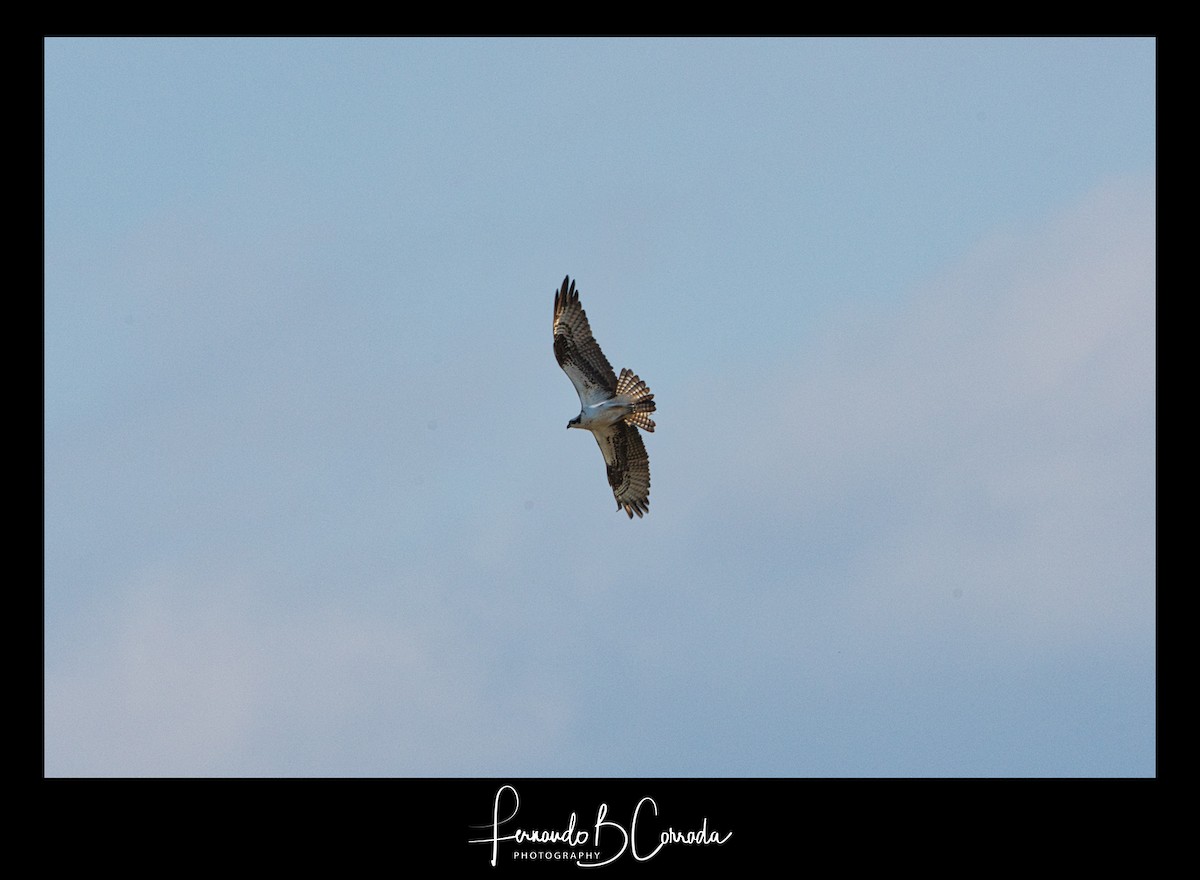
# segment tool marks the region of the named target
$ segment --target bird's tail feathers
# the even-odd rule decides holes
[[[629,369],[623,367],[617,380],[616,395],[627,399],[632,406],[632,412],[624,418],[625,422],[652,433],[656,425],[648,414],[657,411],[653,394],[645,383]]]

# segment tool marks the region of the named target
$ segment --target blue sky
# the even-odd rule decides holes
[[[1155,497],[1156,49],[1153,39],[462,40],[51,39],[45,42],[45,774],[56,775],[611,776],[1143,776],[1155,774]],[[634,522],[617,513],[595,442],[564,427],[579,405],[550,348],[553,292],[566,273],[576,278],[595,333],[614,366],[634,368],[657,395],[650,515]]]

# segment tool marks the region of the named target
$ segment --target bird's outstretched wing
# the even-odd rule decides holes
[[[639,518],[648,512],[650,481],[648,457],[643,440],[637,428],[624,422],[618,422],[602,432],[593,432],[606,461],[608,479],[618,505],[618,510],[624,509],[631,520],[636,512]]]
[[[554,350],[557,362],[571,380],[583,405],[587,406],[612,397],[617,387],[617,378],[612,367],[594,338],[574,284],[567,277],[555,295],[553,329],[554,335]]]

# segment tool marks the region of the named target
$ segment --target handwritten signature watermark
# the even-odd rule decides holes
[[[564,826],[554,829],[511,827],[519,811],[520,799],[515,786],[505,784],[498,789],[494,798],[492,823],[473,827],[491,829],[491,836],[468,840],[473,844],[491,844],[491,864],[494,868],[501,857],[501,843],[507,843],[505,857],[514,860],[540,860],[573,861],[581,868],[602,867],[612,863],[628,852],[636,861],[645,862],[659,855],[665,848],[675,846],[722,846],[730,840],[733,831],[723,832],[709,829],[706,815],[698,828],[679,830],[671,826],[661,829],[658,804],[649,795],[640,799],[634,809],[627,827],[609,817],[608,804],[600,803],[594,825],[579,828],[577,813],[573,811]]]

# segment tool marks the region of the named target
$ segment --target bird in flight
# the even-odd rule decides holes
[[[616,499],[618,513],[623,508],[631,520],[636,512],[639,518],[648,512],[650,480],[648,457],[639,428],[653,433],[655,424],[648,415],[656,410],[654,396],[644,382],[629,369],[622,369],[618,377],[594,338],[574,284],[567,276],[555,295],[553,329],[555,355],[558,363],[570,379],[580,397],[581,411],[566,427],[591,430],[605,459],[608,480]]]

